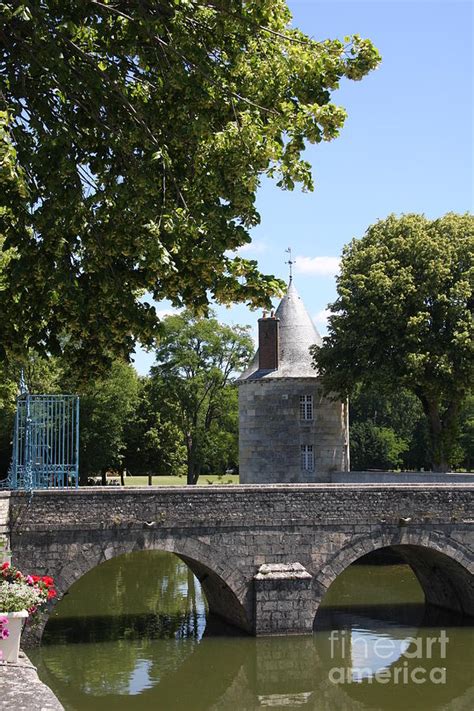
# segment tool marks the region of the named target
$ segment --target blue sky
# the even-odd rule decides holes
[[[469,0],[397,0],[347,1],[289,0],[294,25],[318,40],[356,34],[370,38],[382,54],[381,66],[360,82],[344,81],[332,100],[346,108],[348,117],[340,136],[332,142],[308,147],[305,157],[312,163],[315,188],[314,193],[282,192],[270,180],[263,180],[257,198],[262,223],[252,231],[253,242],[243,253],[246,257],[258,260],[260,270],[287,279],[286,248],[291,245],[295,260],[295,283],[320,332],[325,334],[325,309],[336,296],[335,275],[342,246],[353,238],[362,236],[369,225],[391,213],[421,212],[433,219],[449,211],[462,213],[473,209],[474,196],[473,81],[474,60],[473,43],[473,3]],[[218,318],[227,323],[255,325],[259,314],[241,305],[230,308],[216,307]],[[153,354],[138,350],[134,363],[141,374],[146,373],[153,361]],[[159,306],[166,312],[170,307],[165,303]]]

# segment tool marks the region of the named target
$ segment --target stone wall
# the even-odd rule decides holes
[[[259,380],[247,380],[239,383],[239,464],[240,480],[242,484],[265,483],[322,482],[328,480],[329,472],[347,470],[347,440],[345,406],[341,403],[329,400],[323,396],[315,378],[276,378]],[[300,448],[305,444],[313,446],[315,467],[313,472],[301,471]],[[313,395],[313,421],[301,421],[300,416],[300,395]]]
[[[330,474],[330,482],[338,484],[375,484],[379,485],[392,484],[403,484],[407,485],[414,484],[444,484],[448,485],[457,484],[469,484],[474,486],[474,472],[450,472],[442,473],[419,471],[395,471],[364,471],[334,472]]]
[[[35,492],[33,496],[15,492],[10,499],[11,542],[15,562],[26,570],[55,576],[60,594],[64,594],[79,577],[95,566],[116,555],[144,549],[159,549],[175,553],[184,559],[202,581],[211,609],[239,627],[253,633],[261,632],[266,624],[263,616],[282,611],[285,602],[295,601],[294,592],[267,597],[275,604],[259,607],[255,577],[261,565],[300,563],[311,577],[309,598],[301,612],[299,628],[292,619],[290,632],[306,632],[310,629],[319,604],[330,585],[347,566],[365,554],[384,547],[394,547],[413,567],[430,602],[474,615],[474,487],[465,485],[442,486],[295,485],[118,489],[106,488]],[[280,616],[282,627],[275,626],[272,632],[285,633],[285,616]]]
[[[9,492],[4,492],[0,498],[0,563],[9,560],[10,541],[9,536]]]

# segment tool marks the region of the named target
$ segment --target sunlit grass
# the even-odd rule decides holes
[[[225,475],[201,475],[197,482],[199,486],[239,484],[239,475],[223,474]],[[152,476],[152,486],[182,486],[186,485],[186,476]],[[125,479],[125,486],[148,486],[148,476],[127,476]]]

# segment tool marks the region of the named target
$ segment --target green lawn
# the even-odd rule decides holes
[[[239,475],[234,475],[226,474],[221,476],[213,475],[201,475],[198,480],[198,486],[204,486],[215,484],[220,485],[235,484],[239,484]],[[186,477],[170,476],[153,476],[152,482],[154,486],[158,485],[167,486],[181,486],[186,485]],[[148,486],[148,476],[127,476],[125,479],[125,486]]]

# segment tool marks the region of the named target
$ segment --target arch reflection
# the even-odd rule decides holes
[[[302,709],[350,711],[372,709],[456,709],[460,698],[467,708],[474,708],[474,689],[471,685],[470,657],[472,650],[472,630],[461,626],[451,617],[428,619],[422,604],[404,602],[400,619],[393,621],[393,607],[374,600],[369,608],[350,609],[347,604],[350,585],[318,619],[317,629],[312,637],[254,638],[241,635],[209,616],[201,587],[185,565],[175,555],[150,552],[114,559],[97,577],[100,567],[93,570],[81,595],[81,606],[74,608],[73,589],[63,602],[68,608],[57,608],[57,619],[51,620],[45,632],[45,643],[33,661],[39,663],[41,676],[53,689],[67,708],[91,711],[108,709],[186,711],[254,711],[262,709]],[[408,684],[380,684],[374,681],[375,674],[385,667],[390,670],[408,663],[412,670],[419,661],[408,656],[414,649],[410,639],[438,634],[443,624],[453,638],[444,661],[447,671],[447,682],[444,686]],[[351,673],[367,650],[355,635],[366,642],[370,657],[378,640],[390,640],[394,643],[393,655],[372,665],[370,674],[357,681]],[[366,566],[354,566],[353,590],[366,586],[369,572]],[[335,631],[347,633],[349,649],[331,648],[330,634]],[[329,674],[334,667],[350,668],[349,678],[335,683]],[[387,584],[390,590],[395,583],[395,577],[389,576]],[[92,629],[101,618],[103,626]]]

